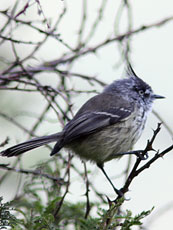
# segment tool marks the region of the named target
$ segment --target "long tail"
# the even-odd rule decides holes
[[[7,149],[1,152],[0,153],[1,156],[11,157],[13,156],[17,156],[31,150],[50,143],[59,141],[62,136],[62,132],[54,134],[47,136],[46,136],[35,138],[25,142],[18,144]]]

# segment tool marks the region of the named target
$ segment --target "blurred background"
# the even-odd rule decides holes
[[[173,120],[173,76],[173,2],[169,0],[122,1],[104,0],[100,1],[84,0],[66,1],[54,0],[48,1],[44,0],[34,1],[1,0],[0,5],[0,97],[0,144],[8,137],[9,141],[5,148],[26,140],[32,136],[40,136],[60,131],[66,121],[71,118],[84,102],[97,93],[102,91],[104,85],[124,76],[126,59],[130,61],[137,74],[152,87],[155,93],[166,97],[165,100],[156,101],[153,108],[155,112],[150,114],[145,130],[141,138],[135,146],[135,149],[144,149],[148,139],[152,137],[153,131],[157,126],[160,117],[164,124],[154,144],[155,150],[163,150],[172,144]],[[127,195],[128,200],[124,203],[124,209],[131,209],[135,214],[155,207],[151,215],[145,219],[146,229],[155,230],[172,229],[173,203],[173,182],[172,178],[173,170],[173,152],[169,152],[164,158],[157,161],[147,170],[134,180]],[[128,156],[118,160],[113,160],[105,164],[106,171],[118,189],[122,186],[126,177],[123,173],[129,161]],[[100,171],[92,164],[88,162],[87,166],[90,171],[88,177],[99,191],[114,199],[114,193]],[[50,149],[42,148],[25,154],[19,161],[23,168],[30,169],[38,163],[49,159]],[[25,181],[14,173],[0,183],[0,194],[7,201],[12,199],[18,188],[19,180]],[[78,178],[76,173],[72,171],[72,181],[67,200],[83,200],[85,189],[82,179]],[[83,166],[79,158],[74,158],[73,163],[79,170],[83,170]],[[16,159],[7,159],[1,158],[1,164],[5,163],[15,164]],[[91,189],[90,196],[92,201],[97,199]],[[2,168],[1,174],[2,178],[6,172]],[[135,161],[135,157],[131,158],[131,166]],[[63,151],[64,156],[68,154]]]

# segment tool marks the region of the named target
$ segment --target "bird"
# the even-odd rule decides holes
[[[0,153],[1,156],[11,157],[20,155],[28,151],[53,142],[57,142],[50,153],[51,156],[55,155],[63,148],[67,149],[85,161],[90,161],[96,164],[102,171],[117,194],[122,196],[121,191],[116,188],[108,176],[104,169],[104,163],[115,158],[119,158],[124,155],[130,154],[134,154],[140,157],[142,150],[136,151],[132,151],[134,145],[140,137],[144,129],[149,111],[151,111],[154,100],[165,98],[162,96],[155,94],[150,86],[140,78],[137,76],[130,63],[126,67],[126,78],[116,80],[112,83],[106,86],[101,93],[91,98],[83,105],[72,119],[64,127],[62,131],[51,135],[34,138],[30,140],[8,148]]]

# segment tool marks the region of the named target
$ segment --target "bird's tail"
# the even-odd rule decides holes
[[[59,141],[61,139],[62,135],[61,131],[60,133],[53,134],[48,136],[46,136],[35,138],[25,142],[18,144],[7,149],[1,152],[0,153],[1,156],[11,157],[13,156],[17,156],[31,150],[50,143]]]

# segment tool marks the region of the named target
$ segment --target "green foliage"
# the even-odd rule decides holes
[[[109,209],[110,210],[104,210],[102,209],[100,213],[100,219],[99,230],[104,230],[108,229],[111,230],[115,230],[117,226],[118,227],[121,227],[118,229],[125,230],[131,230],[133,226],[140,226],[142,225],[142,221],[141,220],[150,214],[153,209],[152,207],[152,209],[148,211],[144,211],[137,215],[133,217],[132,212],[128,210],[125,211],[127,212],[122,212],[121,213],[120,208],[124,201],[125,200],[121,198],[117,203],[112,203]],[[101,213],[102,211],[102,215]]]
[[[11,214],[12,208],[10,208],[10,206],[8,202],[7,203],[3,203],[2,201],[3,199],[4,198],[0,197],[0,229],[7,229],[7,227],[11,226],[11,227],[15,226],[18,222],[17,218],[13,215]]]
[[[66,201],[66,194],[68,194],[68,183],[60,184],[53,180],[33,175],[26,178],[26,181],[19,195],[9,203],[2,203],[2,197],[0,201],[0,218],[1,216],[0,225],[1,229],[7,228],[11,230],[83,230],[113,230],[117,229],[125,230],[129,230],[133,229],[133,226],[141,226],[143,218],[150,214],[152,210],[140,213],[139,215],[133,216],[131,211],[122,212],[122,205],[124,205],[125,200],[122,198],[116,202],[109,202],[109,208],[101,208],[103,204],[101,203],[90,203],[91,213],[86,217],[86,202],[72,202]],[[56,171],[53,171],[52,162],[50,161],[44,165],[39,165],[39,169],[44,170],[44,173],[51,175],[53,177],[59,177],[59,169],[64,166],[56,165]],[[93,208],[98,212],[93,216],[92,208]]]
[[[126,211],[126,215],[123,217],[121,217],[125,220],[124,221],[122,224],[121,230],[130,230],[132,226],[141,226],[142,224],[141,220],[147,216],[152,212],[153,208],[150,210],[141,212],[141,213],[133,217],[132,216],[132,212],[128,210]]]

